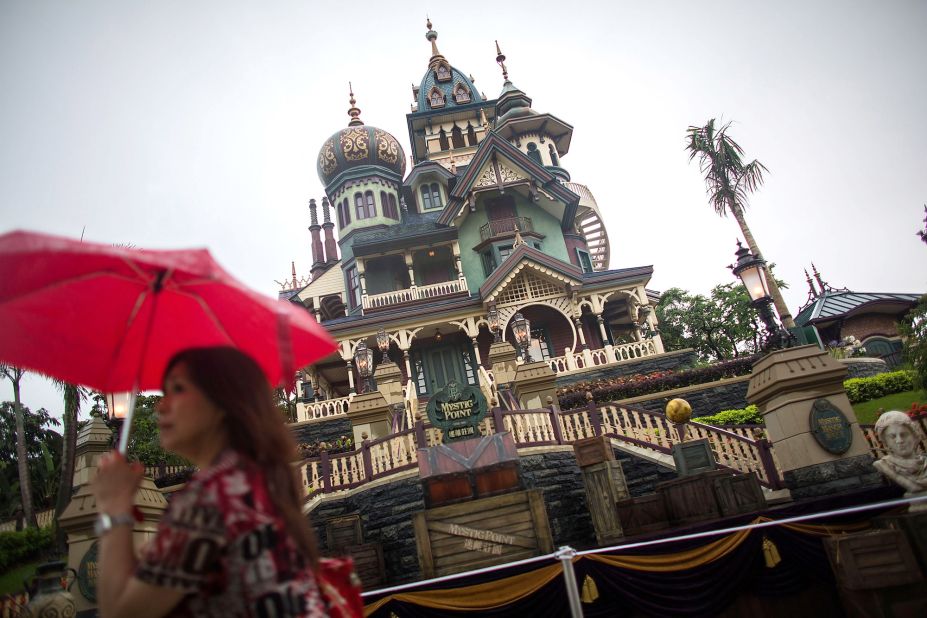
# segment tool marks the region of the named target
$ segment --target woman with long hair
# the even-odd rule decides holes
[[[132,538],[133,497],[141,481],[143,469],[114,452],[103,458],[93,485],[99,511],[100,554],[97,597],[102,617],[215,616],[310,617],[344,613],[345,609],[329,607],[320,591],[318,572],[319,559],[314,534],[301,510],[302,491],[292,463],[296,459],[295,443],[273,402],[271,388],[259,366],[246,354],[229,347],[193,348],[177,354],[169,363],[163,378],[164,395],[157,409],[161,446],[195,463],[198,471],[183,490],[174,495],[155,535],[136,559]]]

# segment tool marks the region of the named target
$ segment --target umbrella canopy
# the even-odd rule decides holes
[[[331,353],[337,345],[308,312],[293,304],[266,297],[244,286],[221,268],[206,250],[142,250],[85,242],[42,234],[18,231],[0,236],[0,361],[40,372],[65,381],[89,386],[105,392],[159,389],[166,364],[175,352],[192,347],[227,345],[240,349],[259,362],[272,386],[291,381],[295,370]]]

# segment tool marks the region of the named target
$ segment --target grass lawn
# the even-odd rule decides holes
[[[912,402],[927,403],[927,391],[912,390],[893,394],[884,397],[852,405],[860,424],[873,424],[876,422],[878,409],[907,411],[911,406]]]

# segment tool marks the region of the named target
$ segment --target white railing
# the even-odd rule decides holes
[[[346,415],[354,395],[353,393],[345,397],[335,399],[331,399],[317,402],[297,403],[297,422],[312,420],[324,419]]]
[[[479,386],[488,403],[496,400],[497,406],[499,401],[497,389],[494,376],[491,370],[487,370],[481,364],[478,369],[479,377]]]
[[[613,346],[613,353],[615,358],[615,362],[620,362],[650,356],[657,354],[657,350],[656,343],[650,338],[640,341]]]
[[[367,294],[362,296],[362,305],[364,309],[375,309],[417,300],[436,298],[469,290],[465,278],[451,280],[428,285],[411,287],[379,294]]]
[[[626,361],[657,355],[657,347],[653,339],[645,339],[638,342],[627,343],[594,350],[584,350],[580,352],[572,352],[567,349],[564,355],[548,359],[548,363],[552,371],[556,374],[570,373],[596,367],[611,365]]]

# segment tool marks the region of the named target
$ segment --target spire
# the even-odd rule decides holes
[[[430,41],[432,49],[432,55],[429,62],[429,66],[433,66],[440,60],[444,60],[444,57],[440,53],[435,42],[439,34],[432,28],[432,23],[426,15],[426,26],[428,30],[425,35],[427,40]]]
[[[823,281],[821,276],[819,272],[817,271],[816,266],[812,262],[812,268],[814,276],[821,290],[822,295],[828,288],[827,283]]]
[[[811,277],[806,269],[803,269],[806,277],[806,281],[809,286],[809,299],[816,298],[818,294]]]
[[[297,286],[297,279],[295,265],[295,261],[291,261],[292,281],[292,289],[295,289]]]
[[[351,106],[347,112],[351,119],[347,126],[361,126],[365,124],[360,118],[361,110],[356,107],[356,101],[354,97],[353,88],[351,82],[349,82],[349,96],[350,94],[349,102]]]
[[[504,81],[507,85],[510,83],[508,75],[507,69],[504,63],[506,57],[501,51],[498,41],[496,39],[495,43],[497,52],[496,61],[500,66],[502,70]]]

